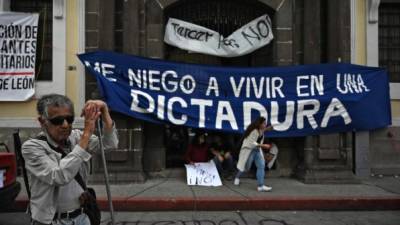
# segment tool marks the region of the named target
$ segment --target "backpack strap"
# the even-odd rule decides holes
[[[25,161],[22,155],[22,149],[21,140],[19,134],[19,130],[17,130],[17,131],[13,133],[14,145],[15,152],[17,157],[17,162],[21,165],[22,169],[23,177],[26,191],[29,199],[31,198],[31,194],[29,185],[28,180],[27,173],[25,165]]]

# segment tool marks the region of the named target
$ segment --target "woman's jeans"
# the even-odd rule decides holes
[[[264,185],[265,167],[265,160],[261,153],[260,154],[260,149],[256,148],[251,151],[251,152],[248,159],[247,160],[245,168],[247,172],[249,170],[254,160],[257,169],[256,174],[257,182],[258,186],[262,186]],[[239,169],[235,177],[235,178],[239,178],[243,173],[245,171],[241,171]]]

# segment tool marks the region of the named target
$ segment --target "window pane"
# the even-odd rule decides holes
[[[38,43],[36,51],[36,64],[35,71],[36,80],[43,81],[52,81],[52,11],[53,5],[52,0],[21,0],[15,1],[15,0],[11,2],[11,11],[20,12],[28,12],[32,13],[34,12],[40,14],[39,18],[38,27]]]
[[[386,68],[389,73],[390,82],[400,82],[400,3],[381,3],[379,11],[379,65]]]

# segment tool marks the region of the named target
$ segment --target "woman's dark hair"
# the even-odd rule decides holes
[[[252,122],[246,129],[245,131],[242,139],[245,139],[254,129],[258,129],[262,123],[264,123],[266,120],[266,118],[261,116],[259,117],[253,121]]]
[[[193,138],[191,143],[192,145],[196,145],[196,146],[200,145],[199,140],[199,139],[201,136],[205,136],[207,134],[203,132],[197,132]],[[205,144],[205,143],[206,142],[202,143]]]

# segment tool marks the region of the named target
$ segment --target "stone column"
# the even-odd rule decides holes
[[[327,62],[335,62],[339,60],[344,60],[349,61],[350,57],[350,39],[350,23],[349,18],[350,6],[348,1],[342,0],[335,1],[311,0],[304,0],[304,28],[304,64]],[[297,176],[306,183],[352,183],[356,182],[353,172],[352,147],[352,137],[351,133],[334,133],[325,135],[311,136],[305,137],[305,142],[303,158],[303,162],[296,172]],[[327,15],[324,15],[321,11],[322,6],[326,8]],[[321,24],[321,21],[326,21],[326,24]]]
[[[151,0],[145,3],[145,31],[146,35],[145,42],[145,53],[146,57],[160,59],[164,58],[163,30],[164,23],[162,2]],[[144,142],[143,164],[145,172],[159,172],[166,168],[166,150],[164,144],[164,133],[165,127],[162,125],[151,123],[145,123],[144,128],[145,137]]]
[[[121,2],[117,2],[114,0],[99,0],[97,1],[86,1],[87,10],[86,15],[87,21],[86,25],[87,43],[86,50],[91,51],[99,49],[112,51],[116,49],[116,42],[115,38],[117,29],[122,29],[122,45],[117,47],[125,53],[138,55],[143,54],[140,50],[139,40],[145,36],[140,33],[140,21],[144,21],[141,14],[142,1],[128,0]],[[107,165],[109,170],[110,182],[114,183],[125,182],[140,182],[145,180],[142,161],[143,157],[143,148],[144,144],[143,139],[143,124],[141,121],[119,113],[111,113],[119,133],[119,147],[110,151],[106,154]],[[91,181],[96,182],[102,182],[104,178],[102,165],[100,155],[93,156],[93,161]],[[87,98],[98,98],[97,84],[91,75],[88,80],[86,85],[88,93]],[[116,2],[120,6],[116,10]],[[116,17],[117,14],[123,17]]]
[[[282,66],[293,65],[293,18],[294,14],[293,11],[294,5],[293,1],[283,1],[275,15],[275,22],[274,27],[277,27],[273,30],[275,38],[274,36],[274,47],[274,66]]]
[[[100,34],[99,43],[99,48],[102,49],[110,50],[114,50],[114,39],[115,11],[115,0],[100,0],[99,3],[99,36]]]
[[[304,36],[303,40],[304,64],[308,64],[319,63],[321,62],[321,21],[321,0],[304,0],[303,16],[304,20],[303,27]]]
[[[123,33],[122,37],[123,43],[123,52],[125,53],[137,55],[143,55],[143,51],[140,50],[140,41],[144,35],[140,32],[142,28],[141,23],[144,19],[141,13],[143,6],[141,1],[133,0],[126,0],[123,2],[122,15],[123,18],[122,23]],[[132,179],[132,181],[145,181],[145,176],[143,172],[143,157],[144,141],[143,122],[136,119],[129,119],[125,121],[130,132],[129,137],[132,141],[129,146],[132,157],[128,159],[130,166],[131,171],[129,172]]]

